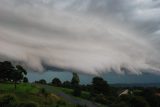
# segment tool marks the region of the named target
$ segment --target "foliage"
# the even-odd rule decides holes
[[[42,79],[38,81],[35,81],[35,83],[43,84],[47,84],[47,83],[45,79]]]
[[[59,86],[58,87],[62,85],[62,84],[59,78],[55,78],[52,80],[52,84],[55,86]]]
[[[71,88],[71,82],[69,81],[64,81],[62,85],[63,87],[67,88]]]
[[[149,105],[143,97],[137,96],[135,96],[131,99],[130,104],[134,107],[149,107]]]
[[[78,85],[80,81],[79,77],[77,73],[73,73],[73,77],[72,78],[71,83],[74,87],[74,85]]]
[[[0,106],[3,107],[16,107],[17,105],[17,100],[15,96],[10,94],[6,95],[5,95],[0,98]]]
[[[28,74],[27,73],[25,69],[20,65],[16,65],[16,67],[13,66],[11,62],[7,61],[3,61],[5,62],[0,62],[0,81],[5,82],[7,81],[14,82],[15,86],[16,89],[16,86],[17,82],[21,82],[22,79],[23,81],[24,76]]]
[[[124,102],[118,102],[120,103],[115,103],[110,106],[111,107],[128,107],[128,105]],[[137,106],[136,105],[136,107],[137,107]]]
[[[33,102],[23,102],[19,104],[18,107],[39,107],[39,105],[37,103]]]
[[[109,86],[107,82],[108,81],[103,80],[103,78],[99,77],[94,77],[92,81],[92,86],[91,95],[94,96],[97,94],[99,94],[108,95],[109,93]]]
[[[75,96],[80,96],[81,94],[81,88],[79,84],[80,80],[78,74],[77,73],[73,73],[73,76],[71,82],[73,89],[74,89],[73,94]]]
[[[0,81],[4,82],[7,81],[11,81],[12,80],[12,76],[11,73],[15,71],[15,67],[10,63],[12,62],[6,61],[2,62],[0,62]]]
[[[102,94],[97,95],[96,98],[95,96],[93,100],[96,102],[103,104],[107,104],[107,98]]]

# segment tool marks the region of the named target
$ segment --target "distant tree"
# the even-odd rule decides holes
[[[71,82],[69,81],[64,81],[62,85],[64,86],[62,87],[71,88]]]
[[[47,83],[45,79],[42,79],[40,80],[36,83],[45,84]]]
[[[73,73],[73,77],[72,78],[71,83],[74,89],[73,94],[75,96],[80,96],[81,94],[81,88],[79,84],[80,80],[78,74],[77,73]]]
[[[24,83],[28,83],[28,78],[26,77],[24,77],[23,80]]]
[[[61,86],[62,84],[59,78],[55,78],[52,80],[52,84],[55,86]]]
[[[71,82],[72,85],[76,85],[79,84],[80,80],[78,74],[77,73],[73,73],[73,76]]]
[[[109,94],[109,86],[107,82],[108,81],[103,80],[103,78],[99,77],[94,77],[92,81],[92,92],[91,90],[92,94],[91,92],[92,95],[97,94],[101,94],[105,95]]]

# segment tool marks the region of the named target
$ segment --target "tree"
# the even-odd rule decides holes
[[[90,94],[94,95],[97,94],[101,94],[105,95],[109,94],[109,86],[107,82],[108,81],[103,80],[103,78],[99,77],[94,77],[92,81],[92,93]]]
[[[16,89],[16,85],[18,81],[19,83],[22,79],[23,81],[24,76],[28,74],[27,73],[25,69],[20,65],[18,65],[15,67],[13,66],[11,62],[7,61],[3,61],[5,62],[0,62],[0,81],[5,82],[3,81],[7,81],[14,82],[15,86]]]
[[[42,79],[38,81],[35,83],[46,84],[47,83],[46,80]]]
[[[80,96],[81,94],[81,89],[79,85],[80,80],[78,74],[77,73],[73,73],[73,77],[72,78],[71,83],[74,89],[73,94],[75,96]]]
[[[67,88],[71,88],[71,82],[69,81],[64,81],[63,83],[63,87]]]
[[[13,66],[11,62],[7,61],[3,61],[5,62],[0,62],[0,81],[4,82],[5,81],[11,81],[12,74],[11,76],[11,74],[15,71],[15,67]]]
[[[19,81],[23,80],[24,76],[28,74],[27,73],[25,69],[20,65],[17,65],[16,68],[12,73],[12,81],[14,82],[15,88],[16,89],[17,82],[21,82]]]
[[[77,73],[73,73],[73,77],[72,78],[71,83],[74,87],[74,85],[78,85],[80,81],[79,77]]]
[[[59,78],[55,78],[52,80],[52,84],[55,86],[61,86],[62,84]]]

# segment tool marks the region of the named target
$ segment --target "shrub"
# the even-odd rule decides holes
[[[17,105],[17,100],[15,96],[10,94],[6,95],[5,95],[0,98],[0,106],[3,107],[16,107]]]
[[[94,101],[102,104],[106,104],[107,102],[107,101],[106,97],[102,94],[98,95],[97,95],[94,100]]]
[[[76,96],[81,96],[81,89],[79,85],[75,86],[74,85],[73,95]]]
[[[60,100],[56,103],[59,105],[66,105],[66,102],[62,100]]]
[[[128,105],[124,102],[118,102],[120,103],[113,104],[109,107],[128,107]]]
[[[33,102],[24,102],[22,103],[21,103],[17,106],[20,107],[39,107],[37,103]]]

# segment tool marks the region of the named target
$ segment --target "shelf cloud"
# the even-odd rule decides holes
[[[140,75],[144,72],[151,73],[160,74],[160,8],[160,2],[157,0],[136,0],[132,1],[126,0],[0,0],[0,60],[11,60],[17,63],[22,63],[29,69],[37,71],[44,71],[48,68],[56,67],[57,68],[76,71],[78,72],[97,75],[102,73],[113,72],[120,74],[128,73]]]

